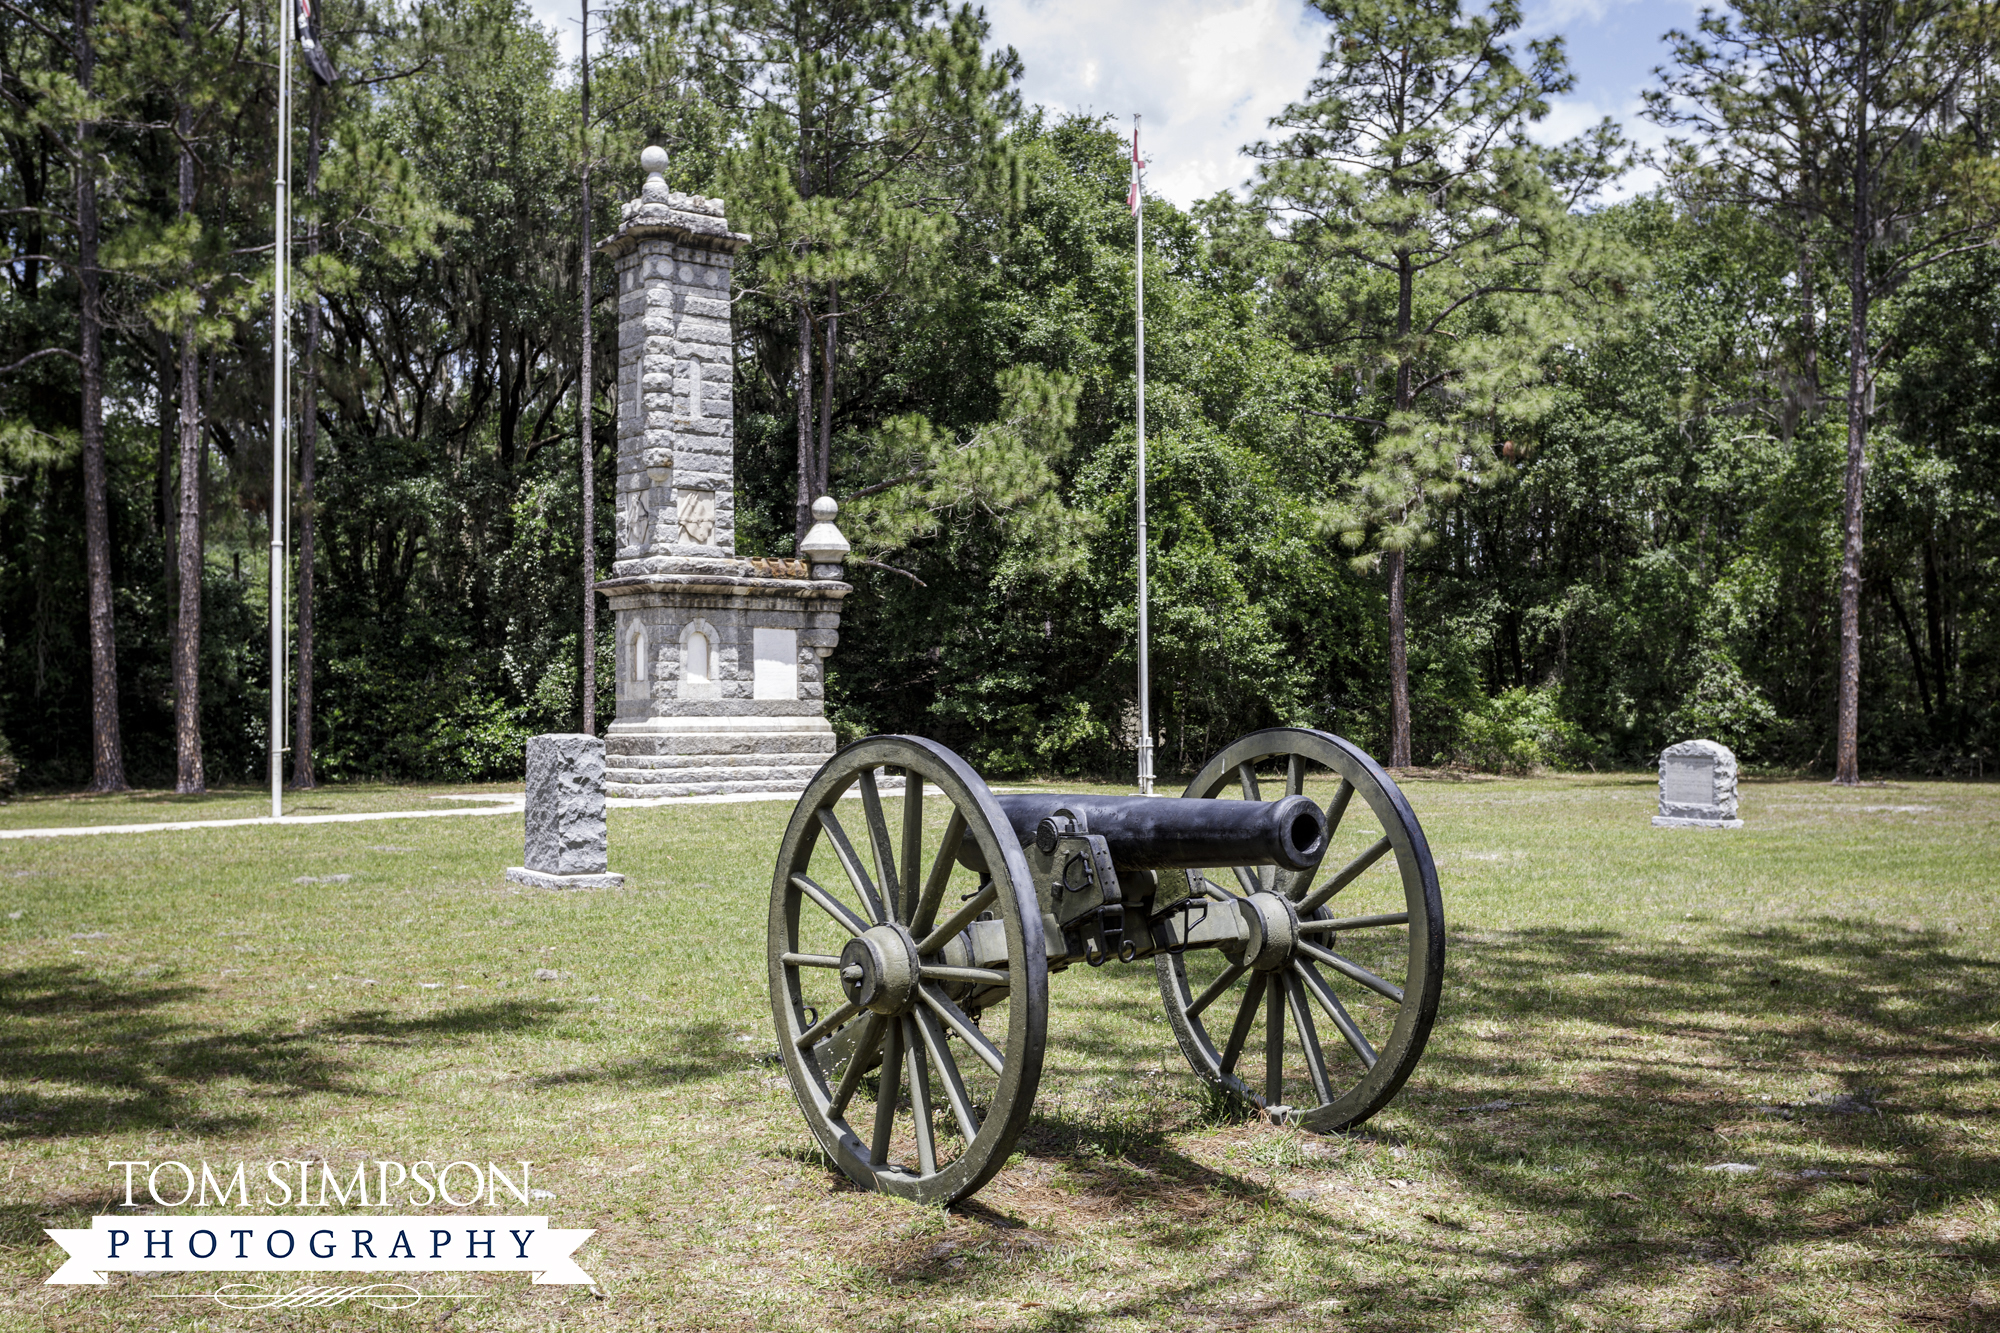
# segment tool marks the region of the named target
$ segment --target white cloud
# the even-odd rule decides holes
[[[1111,115],[1128,131],[1134,113],[1143,116],[1142,150],[1150,162],[1149,189],[1182,205],[1245,181],[1255,165],[1238,150],[1266,134],[1266,120],[1303,94],[1323,51],[1326,23],[1297,0],[1106,0],[1085,4],[1052,0],[995,0],[987,6],[994,44],[1015,46],[1025,63],[1024,96],[1057,112],[1077,111]]]

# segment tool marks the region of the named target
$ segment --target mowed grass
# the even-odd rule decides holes
[[[776,1066],[763,960],[771,865],[788,804],[612,810],[612,857],[628,887],[591,893],[529,892],[500,878],[521,849],[514,819],[421,820],[0,842],[0,1326],[9,1329],[1537,1329],[1548,1328],[1943,1329],[2000,1327],[2000,906],[2000,786],[1748,784],[1741,831],[1652,830],[1653,780],[1642,776],[1407,784],[1439,861],[1450,937],[1443,1010],[1423,1066],[1396,1104],[1357,1133],[1322,1138],[1245,1119],[1203,1094],[1162,1021],[1151,964],[1058,975],[1042,1094],[1016,1159],[988,1189],[949,1214],[859,1193],[827,1169]],[[394,1312],[356,1308],[238,1312],[154,1296],[214,1289],[195,1276],[113,1277],[107,1287],[45,1287],[61,1258],[41,1228],[80,1226],[123,1200],[115,1159],[262,1163],[272,1159],[529,1161],[554,1226],[597,1228],[578,1256],[597,1289],[530,1287],[525,1277],[430,1275],[418,1287],[485,1298]]]
[[[113,793],[28,791],[0,805],[0,831],[97,825],[118,825],[267,817],[270,813],[269,787],[218,786],[198,795],[180,795],[170,789],[142,789]],[[283,794],[285,815],[311,816],[348,813],[478,808],[478,802],[449,799],[456,796],[477,796],[498,802],[523,790],[518,783],[426,784],[354,783]]]

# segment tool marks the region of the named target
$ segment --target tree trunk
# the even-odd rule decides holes
[[[1942,622],[1942,602],[1934,532],[1925,537],[1923,594],[1928,646],[1939,715],[1946,714],[1949,691],[1947,683],[1945,643]]]
[[[306,301],[301,394],[296,416],[299,457],[298,579],[295,608],[296,646],[292,788],[304,790],[317,786],[312,764],[313,710],[313,622],[315,533],[314,528],[317,372],[316,358],[320,311],[316,292]],[[320,148],[322,93],[316,83],[311,89],[306,184],[309,206],[315,197]],[[305,262],[310,265],[318,249],[318,225],[316,215],[308,221]]]
[[[84,488],[88,627],[91,655],[93,791],[114,791],[127,789],[122,754],[102,407],[103,362],[98,245],[98,219],[91,123],[78,123],[77,206],[80,305],[81,411],[80,434]],[[87,99],[94,75],[93,15],[89,0],[77,0],[75,14],[79,83]]]
[[[831,429],[834,396],[835,356],[839,302],[837,284],[829,284],[829,305],[821,370],[822,384],[818,409],[819,421],[818,442],[811,493],[812,500],[828,493],[830,477]]]
[[[797,477],[795,523],[795,542],[802,542],[810,524],[815,474],[814,453],[812,361],[812,322],[808,300],[802,295],[798,304],[797,433]]]
[[[1407,557],[1404,551],[1387,551],[1383,560],[1389,586],[1390,746],[1389,767],[1398,769],[1410,766],[1412,749],[1406,634],[1406,583]],[[1398,339],[1407,339],[1412,329],[1414,273],[1408,256],[1399,256]],[[1413,382],[1411,361],[1406,355],[1399,359],[1396,387],[1396,407],[1400,413],[1413,407]]]
[[[589,4],[582,5],[581,118],[584,131],[581,200],[581,348],[579,378],[579,429],[580,433],[583,578],[581,732],[587,735],[595,735],[596,685],[595,676],[596,594],[592,393],[593,363],[591,169],[588,129],[590,121],[590,90],[588,44]]]
[[[176,791],[184,795],[205,791],[199,708],[199,659],[203,544],[202,503],[202,439],[197,352],[193,319],[181,322],[179,361],[180,409],[178,556],[179,601],[173,639],[172,664],[175,704]],[[191,108],[184,102],[178,113],[182,144],[179,157],[178,212],[183,219],[193,213],[195,202],[195,170],[190,142],[192,129]]]
[[[1385,552],[1383,563],[1388,583],[1390,694],[1392,732],[1388,767],[1394,769],[1408,768],[1411,762],[1410,714],[1406,646],[1406,554],[1401,551]]]
[[[1844,478],[1843,543],[1840,590],[1840,636],[1838,666],[1835,773],[1835,784],[1858,785],[1858,707],[1860,664],[1860,600],[1862,580],[1864,482],[1867,470],[1868,388],[1867,337],[1870,292],[1867,259],[1871,237],[1868,114],[1871,89],[1869,79],[1869,33],[1864,12],[1859,47],[1858,122],[1853,181],[1854,193],[1850,251],[1850,290],[1847,459]]]

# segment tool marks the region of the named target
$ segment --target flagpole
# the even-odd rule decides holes
[[[1138,783],[1141,795],[1153,795],[1153,739],[1150,709],[1148,597],[1148,555],[1146,481],[1145,360],[1143,285],[1143,217],[1139,152],[1139,116],[1134,115],[1132,204],[1135,218],[1135,309],[1137,392],[1136,432],[1137,446],[1138,699],[1140,728],[1138,755]]]
[[[280,19],[278,37],[278,99],[275,165],[273,332],[272,469],[270,580],[270,723],[269,727],[271,818],[282,819],[282,770],[284,743],[285,552],[286,538],[285,474],[286,470],[287,267],[289,224],[289,133],[290,125],[289,62],[292,0],[278,0]]]

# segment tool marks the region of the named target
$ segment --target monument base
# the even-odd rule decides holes
[[[1652,819],[1652,826],[1663,828],[1675,828],[1679,827],[1696,828],[1733,829],[1744,827],[1744,822],[1740,819],[1671,817],[1655,815]]]
[[[625,798],[801,792],[837,747],[834,732],[822,716],[766,717],[708,716],[659,718],[641,722],[614,722],[606,737],[606,795]]]
[[[532,887],[560,889],[592,889],[621,887],[626,877],[616,872],[565,875],[538,871],[522,867],[508,867],[504,873],[507,880]]]

